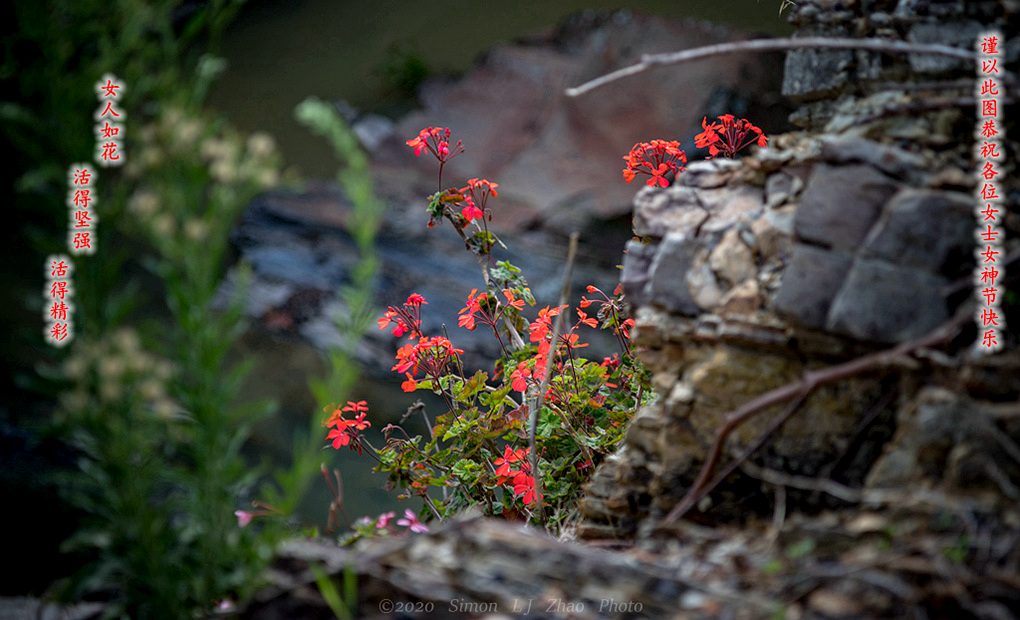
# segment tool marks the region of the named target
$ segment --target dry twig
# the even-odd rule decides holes
[[[763,52],[782,51],[803,48],[834,49],[855,49],[894,54],[908,53],[941,55],[967,61],[977,61],[977,54],[966,50],[938,44],[920,44],[888,40],[815,37],[778,39],[760,39],[707,46],[671,53],[642,55],[640,62],[599,77],[576,87],[566,89],[565,95],[575,97],[616,80],[643,72],[655,67],[692,61],[718,55],[747,52]]]
[[[799,380],[769,391],[726,415],[722,425],[717,429],[715,441],[695,482],[681,501],[666,516],[663,523],[668,524],[683,515],[692,507],[720,481],[719,477],[710,485],[709,480],[722,454],[723,445],[730,434],[741,425],[770,407],[797,398],[797,405],[818,387],[846,379],[868,371],[888,367],[917,350],[942,344],[952,339],[958,332],[961,326],[973,318],[973,302],[961,307],[953,318],[921,337],[889,349],[860,357],[841,364],[805,372]],[[797,407],[791,407],[782,418],[789,417]]]
[[[536,437],[538,416],[544,402],[544,397],[555,360],[559,337],[562,330],[563,317],[561,312],[553,323],[553,328],[549,356],[546,362],[546,370],[541,383],[530,415],[529,434],[529,443],[531,458],[531,472],[535,482],[535,500],[537,504],[539,521],[544,526],[544,512],[542,500],[542,487],[538,463],[539,459],[536,448]],[[579,234],[575,232],[570,234],[569,244],[559,305],[566,305],[569,294],[573,267],[578,245]]]

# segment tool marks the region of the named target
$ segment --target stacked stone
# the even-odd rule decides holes
[[[893,55],[861,50],[831,50],[803,49],[787,53],[782,94],[800,103],[800,109],[791,116],[792,123],[807,129],[821,129],[834,122],[838,125],[861,118],[863,110],[872,104],[887,105],[896,101],[909,102],[911,89],[925,83],[932,84],[928,93],[946,94],[953,91],[971,94],[973,64],[943,56],[923,55]],[[814,0],[797,3],[789,20],[799,29],[796,36],[867,38],[925,44],[941,44],[972,51],[977,36],[991,25],[1005,26],[1004,36],[1011,42],[1005,48],[1006,61],[1014,63],[1020,58],[1020,42],[1015,15],[1020,9],[1015,2],[991,0]],[[954,86],[947,81],[954,78],[964,80]]]
[[[965,63],[923,56],[893,58],[863,52],[802,50],[788,55],[783,93],[803,103],[793,120],[814,131],[773,137],[768,148],[740,161],[694,162],[670,188],[643,188],[634,200],[634,230],[641,238],[628,244],[621,281],[636,314],[638,343],[644,346],[660,399],[636,413],[621,449],[600,466],[581,505],[580,538],[631,536],[646,517],[666,514],[690,487],[724,416],[758,395],[797,379],[804,372],[921,336],[946,321],[971,292],[975,224],[968,110],[947,106],[926,112],[890,113],[890,108],[929,105],[942,96],[916,94],[922,83],[967,76],[960,93],[971,93],[973,68]],[[893,437],[894,421],[919,410],[907,401],[917,393],[904,387],[900,402],[883,396],[891,387],[876,376],[853,379],[816,391],[801,407],[794,422],[788,423],[755,458],[763,466],[803,475],[824,475],[854,486],[862,485],[879,456],[878,447]],[[998,2],[799,2],[793,19],[800,27],[799,36],[872,36],[953,44],[971,50],[976,33],[989,24],[1002,26],[1009,8]],[[748,447],[766,430],[780,406],[737,429],[727,446],[733,451]],[[1014,175],[1006,192],[1012,204],[1007,251],[1016,247],[1018,185]],[[1015,29],[1007,34],[1007,57],[1015,59],[1020,51]],[[860,441],[864,418],[875,421],[867,442]],[[877,81],[894,81],[898,87],[875,93]],[[885,461],[883,480],[897,479]],[[1016,389],[1015,382],[999,382],[998,390]]]

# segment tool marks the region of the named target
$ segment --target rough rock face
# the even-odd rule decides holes
[[[725,415],[771,389],[796,381],[805,372],[917,338],[944,323],[967,296],[974,267],[975,204],[966,130],[974,112],[951,107],[928,115],[889,111],[912,100],[907,89],[867,96],[861,78],[918,82],[969,76],[955,64],[904,58],[888,60],[852,51],[793,51],[787,58],[784,93],[807,103],[797,115],[806,126],[825,127],[825,132],[774,136],[767,148],[738,161],[694,162],[669,188],[644,188],[634,199],[634,231],[643,239],[629,242],[621,280],[636,313],[638,342],[644,346],[660,399],[637,413],[621,450],[599,467],[582,503],[581,538],[631,537],[643,521],[669,512],[692,484]],[[965,454],[980,461],[974,440],[991,432],[987,425],[950,432],[945,428],[971,415],[989,421],[976,401],[917,388],[935,374],[931,365],[921,365],[895,379],[884,372],[865,374],[815,390],[794,415],[751,459],[760,466],[792,474],[833,479],[852,486],[914,484],[939,467],[950,467],[952,479],[993,480],[984,465],[949,466]],[[992,3],[899,3],[892,14],[870,13],[857,3],[799,2],[794,19],[805,35],[849,36],[869,33],[885,22],[906,26],[907,40],[973,43],[972,24],[930,12],[952,4],[960,17],[984,13]],[[776,405],[737,429],[726,444],[732,456],[748,448],[763,434],[785,405]],[[745,482],[735,481],[713,496],[713,501],[760,508]],[[1002,373],[981,389],[1016,399]],[[1015,210],[1006,228],[1018,229]],[[949,33],[933,40],[932,29]],[[891,439],[883,456],[876,450]]]
[[[335,618],[318,594],[310,565],[316,565],[342,585],[344,570],[355,574],[357,600],[351,603],[356,618],[526,618],[712,618],[722,604],[766,614],[769,607],[755,596],[733,597],[699,584],[692,571],[695,561],[683,572],[669,566],[579,545],[563,544],[552,537],[505,522],[459,517],[431,534],[407,539],[366,541],[357,552],[320,542],[294,541],[283,548],[270,575],[273,584],[262,592],[240,616],[248,620],[271,620],[287,618]]]
[[[1004,28],[1006,37],[1013,40],[1005,47],[1007,62],[1016,62],[1020,56],[1020,43],[1015,37],[1015,24],[1008,23],[1018,12],[1015,3],[992,0],[818,0],[798,4],[789,21],[798,27],[797,36],[856,37],[901,40],[917,43],[937,43],[971,50],[978,34],[994,24]],[[933,81],[964,76],[972,78],[972,67],[964,61],[940,56],[912,54],[904,55],[886,55],[868,51],[803,49],[789,52],[785,61],[783,95],[801,103],[800,108],[790,119],[804,128],[818,129],[846,114],[848,100],[863,98],[879,82]],[[908,99],[898,93],[901,102]]]

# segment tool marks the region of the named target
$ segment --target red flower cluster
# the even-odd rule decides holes
[[[709,148],[710,155],[708,159],[713,158],[721,152],[731,159],[737,152],[754,142],[760,147],[765,147],[768,139],[761,130],[745,119],[736,119],[732,114],[726,114],[718,117],[720,123],[707,124],[707,117],[703,119],[702,124],[704,131],[695,137],[695,143],[698,148]]]
[[[442,170],[445,163],[457,155],[465,152],[460,140],[451,149],[450,142],[451,129],[447,128],[427,127],[420,131],[417,137],[406,141],[407,145],[413,148],[416,156],[420,156],[425,151],[430,152],[440,163],[440,193],[433,199],[438,201],[439,206],[434,212],[430,210],[430,228],[445,215],[450,216],[447,207],[460,207],[463,220],[454,223],[460,228],[477,219],[483,219],[486,214],[486,203],[489,196],[499,196],[495,190],[498,184],[484,179],[473,178],[468,181],[468,185],[462,188],[452,188],[442,191]]]
[[[463,350],[454,348],[449,339],[442,337],[421,337],[418,342],[405,345],[398,350],[396,356],[397,363],[391,369],[406,375],[407,379],[401,386],[404,391],[414,391],[418,385],[414,378],[421,369],[427,377],[432,378],[436,385],[445,372],[448,365],[453,362],[456,356],[463,354]]]
[[[498,193],[494,190],[499,184],[483,179],[473,178],[468,180],[468,185],[459,190],[462,195],[466,204],[461,213],[469,223],[474,219],[480,219],[484,217],[487,200],[489,196],[498,197]]]
[[[452,131],[448,128],[428,127],[421,130],[416,138],[406,141],[406,145],[413,147],[416,156],[420,156],[423,151],[431,152],[443,164],[464,151],[462,142],[458,141],[451,150],[449,139]]]
[[[531,342],[538,342],[544,340],[550,333],[552,325],[552,319],[568,306],[564,305],[553,308],[547,306],[539,311],[539,315],[537,319],[529,325],[530,335]]]
[[[530,465],[527,460],[527,456],[531,448],[511,450],[510,446],[506,446],[503,457],[498,457],[493,463],[498,466],[495,472],[497,479],[496,484],[501,485],[511,482],[514,494],[519,497],[523,496],[523,500],[526,505],[534,502],[536,495],[535,482],[534,477],[530,475]]]
[[[518,311],[527,303],[522,299],[517,299],[511,289],[503,289],[502,293],[507,302],[502,302],[495,296],[491,296],[485,292],[478,294],[477,289],[473,289],[469,295],[467,305],[459,311],[458,325],[471,331],[475,329],[477,322],[490,326],[501,346],[503,346],[503,341],[498,326],[509,309]]]
[[[414,391],[417,387],[415,376],[420,370],[438,383],[450,362],[454,361],[457,355],[464,354],[463,350],[453,348],[452,343],[445,337],[425,337],[421,330],[421,307],[428,304],[424,297],[413,292],[401,308],[389,307],[378,322],[380,329],[387,329],[391,323],[396,325],[391,333],[398,337],[407,334],[412,342],[399,348],[395,357],[397,362],[391,369],[405,375],[407,380],[402,383],[401,388],[407,392]]]
[[[345,446],[350,445],[351,449],[361,451],[360,437],[356,431],[364,430],[372,425],[365,418],[368,411],[368,403],[363,400],[356,403],[352,401],[347,401],[346,405],[341,408],[335,408],[325,425],[329,427],[335,427],[327,434],[327,440],[332,440],[332,444],[335,449]],[[356,416],[352,421],[343,417],[344,411]],[[328,412],[329,407],[325,408]]]
[[[386,329],[392,322],[395,326],[391,334],[399,338],[406,333],[410,333],[409,338],[419,337],[423,336],[420,330],[421,320],[421,305],[428,305],[423,296],[413,292],[401,308],[389,307],[382,317],[378,320],[379,328]]]
[[[622,158],[628,163],[623,171],[625,182],[630,183],[638,173],[647,174],[651,177],[645,183],[650,186],[658,185],[662,187],[669,186],[665,176],[669,172],[675,173],[685,169],[684,165],[687,161],[686,154],[679,147],[679,141],[668,141],[655,139],[649,142],[636,143],[628,155]]]

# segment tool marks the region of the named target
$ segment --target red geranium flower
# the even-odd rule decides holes
[[[709,159],[713,158],[721,152],[729,158],[734,157],[737,152],[749,145],[756,142],[759,147],[765,147],[769,138],[758,128],[745,119],[736,119],[732,114],[726,114],[718,117],[720,123],[707,124],[707,118],[703,118],[703,132],[694,137],[697,148],[709,148]]]
[[[685,169],[683,164],[687,163],[686,154],[679,147],[679,141],[651,140],[652,141],[635,144],[628,155],[622,158],[628,163],[623,171],[625,182],[630,183],[638,173],[648,174],[651,178],[645,183],[650,186],[658,185],[665,188],[668,184],[665,175],[670,172],[676,173]]]

